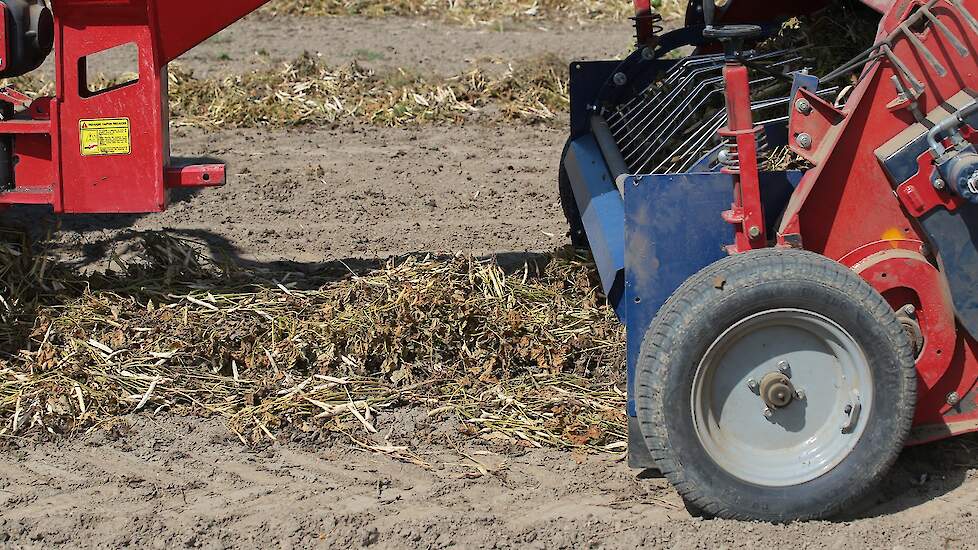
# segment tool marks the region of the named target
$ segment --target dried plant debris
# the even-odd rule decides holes
[[[584,23],[596,21],[622,21],[635,14],[629,2],[606,2],[599,0],[398,0],[391,1],[373,0],[279,0],[268,4],[265,13],[291,15],[320,16],[359,16],[372,17],[395,16],[417,17],[466,24],[483,24],[516,21],[536,22],[569,20]],[[665,0],[666,5],[676,0]]]
[[[783,24],[779,33],[760,48],[769,51],[792,48],[803,48],[806,56],[811,57],[813,64],[812,73],[818,75],[824,75],[843,65],[860,54],[873,45],[880,22],[880,14],[857,0],[837,0],[826,7],[810,15],[791,19]]]
[[[377,412],[407,405],[421,406],[457,425],[462,435],[509,439],[526,445],[621,451],[624,437],[623,330],[604,302],[588,259],[567,251],[536,259],[509,273],[493,261],[463,257],[408,257],[369,272],[344,276],[242,270],[205,259],[196,244],[162,233],[147,233],[141,259],[124,264],[115,272],[81,276],[8,237],[0,251],[3,327],[0,344],[0,434],[7,437],[70,434],[136,411],[169,411],[180,414],[219,415],[246,444],[274,439],[282,430],[372,432]]]
[[[502,71],[489,71],[479,68],[447,78],[421,76],[402,69],[379,74],[356,63],[336,68],[325,65],[317,56],[307,53],[290,62],[237,75],[201,78],[175,64],[169,68],[169,97],[173,124],[214,128],[279,127],[328,124],[347,121],[394,126],[425,123],[459,123],[475,117],[490,121],[557,122],[569,107],[567,64],[551,54],[509,65]],[[36,97],[50,94],[53,90],[51,83],[29,76],[5,82]]]
[[[504,118],[528,121],[552,121],[569,106],[565,64],[550,55],[508,69],[501,76],[492,77],[480,68],[446,79],[429,79],[400,70],[382,76],[355,63],[336,69],[325,66],[317,57],[307,54],[279,68],[258,70],[247,74],[217,79],[197,79],[190,73],[176,68],[170,72],[171,108],[177,124],[225,127],[284,126],[331,123],[345,119],[393,126],[429,122],[458,122],[481,113],[488,106],[495,105]]]

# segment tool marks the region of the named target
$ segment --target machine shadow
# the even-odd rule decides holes
[[[302,262],[286,260],[262,261],[244,257],[241,250],[226,237],[208,230],[186,229],[170,229],[165,231],[168,235],[191,240],[206,247],[206,254],[220,264],[228,265],[243,270],[243,275],[252,273],[262,280],[274,279],[276,274],[294,274],[310,276],[310,283],[315,285],[331,279],[337,280],[353,275],[360,275],[373,270],[382,268],[390,262],[397,263],[411,257],[451,258],[449,253],[418,250],[387,258],[352,257],[341,259],[324,260],[320,262]],[[73,267],[83,269],[91,267],[105,260],[105,254],[115,249],[118,244],[138,246],[139,235],[152,232],[133,230],[123,230],[113,237],[86,243],[82,247],[83,254],[75,260],[68,260]],[[532,273],[542,273],[552,258],[552,254],[537,252],[497,252],[475,258],[479,260],[492,259],[507,275],[522,271],[528,266]],[[302,280],[295,283],[302,289]]]
[[[31,205],[15,205],[3,212],[3,226],[16,228],[25,231],[34,240],[43,239],[49,232],[62,229],[80,232],[103,230],[123,230],[131,227],[140,220],[153,214],[77,214],[59,215],[52,212],[51,206]],[[202,192],[203,188],[178,188],[170,190],[169,206],[188,202],[196,195]],[[86,254],[95,257],[100,251],[96,242]],[[209,158],[200,158],[199,162],[219,162]],[[104,255],[107,249],[101,251]]]
[[[227,285],[239,288],[243,283],[256,289],[277,287],[287,281],[292,290],[316,290],[332,283],[338,282],[414,258],[451,259],[452,255],[438,252],[418,251],[387,258],[354,257],[317,262],[277,261],[260,261],[244,257],[241,250],[225,236],[206,230],[187,229],[159,231],[141,231],[127,228],[128,222],[116,216],[112,218],[119,229],[111,231],[103,238],[89,238],[83,243],[59,243],[46,237],[66,226],[64,219],[48,225],[37,223],[29,225],[14,217],[6,217],[2,226],[27,236],[38,250],[53,258],[63,271],[94,274],[111,270],[112,277],[96,277],[85,284],[68,286],[46,301],[57,304],[76,298],[94,284],[100,289],[124,295],[132,291],[131,278],[126,270],[153,255],[147,252],[149,240],[164,233],[168,236],[193,242],[200,257],[212,260],[214,269],[201,270],[200,282],[219,292],[227,275]],[[554,257],[552,253],[529,252],[500,252],[482,256],[473,256],[477,260],[492,260],[508,275],[517,274],[532,277],[542,275]],[[0,341],[0,354],[15,355],[29,340],[37,314],[33,310],[17,312],[18,322],[7,325]],[[100,224],[102,216],[74,216],[73,229],[80,224]],[[196,274],[179,275],[179,281],[186,282]],[[160,284],[172,284],[161,279]]]
[[[885,477],[877,490],[865,497],[852,513],[835,519],[839,522],[890,515],[934,501],[962,486],[968,481],[970,473],[978,469],[978,434],[966,434],[942,441],[905,448],[891,470]]]
[[[60,244],[54,247],[55,253],[63,253],[59,261],[73,268],[84,271],[103,267],[112,254],[121,252],[123,256],[139,251],[141,235],[157,233],[161,231],[132,229],[133,224],[144,215],[73,215],[57,216],[34,207],[17,207],[6,214],[3,225],[26,232],[34,241],[43,240],[54,231],[92,232],[104,229],[112,233],[103,238],[88,238],[85,242]],[[276,272],[315,275],[320,278],[331,275],[338,278],[353,274],[357,275],[383,267],[390,261],[398,262],[409,257],[422,257],[449,258],[449,253],[417,250],[386,258],[353,257],[312,262],[301,262],[285,260],[263,261],[245,257],[240,249],[224,235],[201,229],[164,229],[165,233],[175,237],[192,240],[205,248],[205,254],[220,264],[225,264],[247,271],[259,272],[265,277]],[[479,260],[493,259],[506,274],[524,270],[527,265],[536,272],[542,272],[552,257],[551,253],[533,252],[501,251],[474,257]],[[181,200],[188,200],[197,190],[180,190]]]
[[[905,449],[877,490],[867,496],[848,513],[834,519],[841,522],[890,515],[934,501],[962,486],[968,481],[969,473],[978,469],[978,434],[969,434],[938,442]],[[165,231],[171,236],[192,240],[205,248],[203,252],[220,263],[236,266],[237,281],[245,280],[258,286],[269,285],[286,277],[299,290],[306,290],[382,268],[392,261],[396,263],[412,257],[450,258],[447,254],[419,251],[390,258],[351,258],[328,260],[320,262],[258,261],[244,257],[241,250],[226,237],[208,230],[181,229]],[[142,235],[159,232],[128,229],[133,217],[123,216],[72,216],[59,220],[62,228],[106,227],[106,223],[117,229],[103,239],[89,239],[62,262],[74,269],[89,270],[105,264],[107,254],[129,245],[138,246]],[[528,270],[531,275],[543,273],[554,254],[535,252],[500,252],[484,256],[478,259],[492,259],[508,274],[518,274]],[[638,479],[655,479],[663,477],[658,470],[635,471]],[[0,349],[0,353],[16,353],[16,349]],[[51,230],[50,226],[40,232],[40,239]],[[16,222],[16,217],[5,222]]]

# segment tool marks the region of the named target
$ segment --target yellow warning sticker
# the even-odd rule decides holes
[[[102,119],[80,120],[80,129],[81,155],[88,156],[127,155],[131,153],[131,133],[130,122],[128,118],[113,118],[111,119]]]

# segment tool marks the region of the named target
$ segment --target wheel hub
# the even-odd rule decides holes
[[[771,308],[739,321],[719,335],[703,356],[693,380],[691,405],[694,429],[704,449],[719,466],[735,477],[763,486],[791,486],[815,479],[841,463],[860,438],[873,405],[873,386],[868,361],[859,344],[835,322],[808,310]]]
[[[790,380],[786,375],[779,372],[771,372],[764,376],[761,381],[759,390],[760,396],[767,407],[775,409],[788,406],[792,401],[795,395],[795,390]]]

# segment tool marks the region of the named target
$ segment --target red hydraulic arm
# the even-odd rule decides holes
[[[727,63],[723,70],[725,85],[728,120],[728,126],[720,130],[720,135],[734,144],[737,159],[736,168],[725,167],[722,171],[734,175],[734,202],[729,210],[723,213],[724,220],[734,225],[735,231],[735,241],[730,250],[733,254],[767,246],[764,216],[761,202],[757,150],[757,136],[760,129],[754,125],[752,117],[750,91],[750,79],[747,67],[733,60]]]
[[[655,22],[652,16],[653,12],[650,0],[634,0],[637,42],[640,46],[649,44],[655,33]]]

